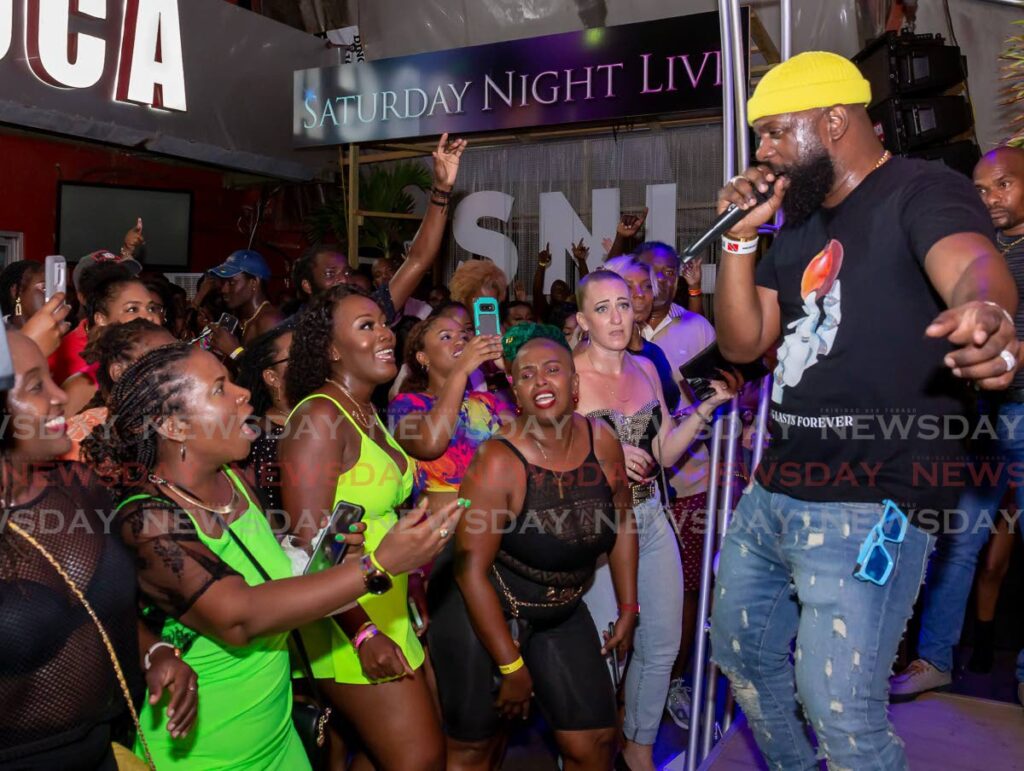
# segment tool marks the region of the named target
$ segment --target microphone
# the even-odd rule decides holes
[[[721,236],[749,213],[750,209],[745,210],[740,208],[735,204],[730,204],[728,208],[720,214],[710,228],[680,254],[681,264],[686,264],[699,256],[713,241]],[[772,194],[774,187],[774,182],[770,185],[768,193],[762,193],[754,186],[753,194],[757,202],[755,207],[768,201]]]

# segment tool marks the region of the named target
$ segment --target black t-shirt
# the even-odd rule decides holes
[[[680,389],[673,378],[671,366],[665,354],[658,345],[643,338],[641,350],[635,353],[646,358],[653,363],[657,371],[669,412],[673,412],[678,408],[681,397]]]
[[[804,500],[878,502],[889,497],[901,505],[915,523],[932,528],[937,511],[954,507],[962,488],[964,387],[942,363],[951,346],[946,340],[925,338],[924,330],[945,307],[924,270],[925,256],[936,242],[955,233],[974,232],[993,237],[991,221],[969,179],[939,163],[894,158],[869,175],[837,208],[819,210],[805,224],[783,230],[757,269],[757,285],[778,291],[782,336],[772,395],[771,443],[758,470],[759,481],[769,490]]]

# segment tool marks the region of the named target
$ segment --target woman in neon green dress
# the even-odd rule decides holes
[[[211,354],[181,343],[150,351],[130,368],[111,392],[109,421],[88,438],[82,448],[95,468],[125,494],[119,508],[120,535],[136,553],[140,586],[150,622],[181,650],[183,658],[197,672],[202,693],[195,729],[179,740],[166,733],[162,706],[145,704],[140,717],[157,768],[282,770],[309,769],[307,757],[291,720],[291,669],[285,634],[291,629],[326,616],[366,592],[363,571],[355,561],[308,576],[292,578],[290,567],[250,489],[227,465],[245,458],[255,434],[245,423],[251,412],[247,391],[232,384],[224,367]],[[426,554],[436,554],[451,528],[445,513],[440,512],[420,525],[391,534],[377,548],[378,559],[396,575],[417,566]],[[238,543],[243,544],[273,580],[266,581]]]
[[[360,505],[365,509],[366,548],[370,553],[398,520],[395,510],[411,493],[415,465],[385,429],[369,400],[374,388],[396,377],[395,337],[379,304],[357,290],[338,285],[316,299],[299,321],[291,351],[286,386],[289,401],[295,405],[279,447],[284,508],[290,512],[330,512],[339,499]],[[399,576],[390,591],[378,596],[364,595],[357,605],[303,634],[321,687],[348,722],[355,725],[377,769],[444,769],[443,738],[423,671],[424,653],[409,618],[407,580]],[[314,528],[300,527],[293,532],[303,541],[312,537]]]

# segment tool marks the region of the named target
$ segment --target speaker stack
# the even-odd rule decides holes
[[[941,161],[970,177],[981,153],[970,132],[974,124],[970,105],[962,92],[967,75],[966,62],[958,47],[946,44],[941,36],[890,32],[872,41],[852,59],[872,86],[872,101],[867,109],[883,145],[894,154]]]

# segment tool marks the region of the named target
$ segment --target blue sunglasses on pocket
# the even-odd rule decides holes
[[[882,586],[888,581],[895,565],[895,560],[886,547],[886,543],[900,544],[905,538],[908,527],[908,520],[906,516],[892,500],[887,499],[883,501],[885,507],[879,522],[872,527],[860,549],[854,573],[855,578]]]

